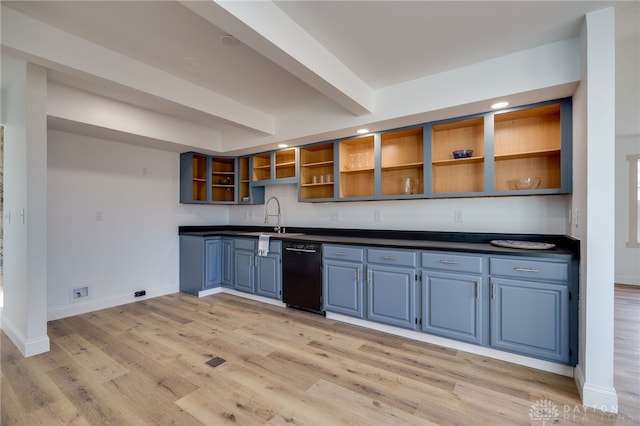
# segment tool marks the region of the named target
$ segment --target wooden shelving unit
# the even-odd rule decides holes
[[[363,137],[341,141],[339,145],[340,181],[340,198],[363,197],[370,197],[374,196],[374,136],[371,135]]]
[[[214,158],[211,159],[211,197],[213,202],[233,202],[235,199],[235,158]]]
[[[327,143],[300,148],[300,200],[334,198],[334,143]]]
[[[296,148],[291,148],[275,152],[275,179],[295,178],[296,174],[295,166],[296,166]]]
[[[239,186],[239,202],[250,202],[250,186],[249,163],[249,157],[241,157],[238,162],[239,174],[238,184]]]
[[[517,189],[514,183],[515,179],[529,176],[541,178],[539,189],[547,189],[560,188],[562,179],[561,172],[561,103],[552,104],[494,114],[495,191],[508,191]]]
[[[409,129],[384,133],[381,136],[381,192],[382,196],[424,194],[424,152],[423,127]]]
[[[192,190],[193,194],[192,197],[193,201],[207,201],[207,157],[202,155],[194,155],[192,159]]]
[[[481,192],[485,189],[484,180],[484,116],[468,119],[458,120],[435,124],[431,127],[432,147],[432,192],[436,194]],[[467,149],[473,150],[473,156],[469,158],[453,159],[453,151]]]
[[[431,126],[431,165],[432,193],[437,194],[452,194],[484,191],[484,117],[477,117],[462,120],[448,121],[444,123],[438,123]],[[473,157],[453,159],[453,152],[461,149],[473,149]]]
[[[264,153],[264,154],[253,155],[253,180],[254,182],[258,181],[269,180],[271,179],[271,153]]]

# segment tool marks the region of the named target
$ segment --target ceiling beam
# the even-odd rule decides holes
[[[4,51],[45,67],[66,73],[85,80],[106,81],[202,112],[235,126],[264,135],[273,135],[275,131],[275,117],[232,99],[184,80],[139,61],[78,37],[36,20],[2,5],[1,16],[1,43]]]
[[[364,115],[373,112],[374,98],[372,89],[277,6],[269,1],[250,2],[228,1],[211,1],[180,1],[183,5],[215,25],[237,38],[248,46],[274,62],[355,115]]]

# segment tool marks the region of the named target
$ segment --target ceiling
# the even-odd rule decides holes
[[[257,2],[169,1],[2,1],[4,6],[169,75],[203,94],[203,103],[220,105],[219,109],[202,107],[163,95],[109,75],[116,75],[116,63],[108,63],[95,75],[60,62],[43,61],[51,81],[176,117],[218,131],[228,140],[252,139],[250,146],[224,148],[230,152],[262,148],[262,138],[271,143],[280,139],[295,142],[295,132],[287,132],[278,127],[281,118],[304,111],[310,114],[317,110],[345,123],[365,123],[376,109],[371,94],[414,80],[576,36],[580,30],[586,13],[614,5],[617,10],[617,42],[626,46],[637,46],[640,31],[639,2],[587,1],[496,1],[261,1]],[[230,34],[239,42],[235,47],[224,43],[221,38]],[[311,140],[315,135],[309,134],[299,140]],[[65,127],[59,120],[55,126]]]

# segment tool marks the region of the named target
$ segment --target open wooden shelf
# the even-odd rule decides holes
[[[294,178],[296,175],[296,148],[290,148],[275,152],[275,179]]]
[[[484,157],[469,157],[467,158],[453,159],[434,161],[431,163],[435,166],[454,165],[473,163],[480,163],[484,162]]]
[[[192,159],[192,197],[193,201],[207,201],[207,164],[208,158],[203,155],[194,155]]]
[[[374,135],[365,136],[342,141],[339,145],[340,173],[340,198],[361,197],[372,197],[374,193]]]
[[[300,199],[304,200],[315,199],[334,198],[334,143],[323,143],[300,148],[299,152],[301,176],[300,177]],[[320,176],[323,176],[324,182],[320,182]],[[313,183],[315,177],[316,183]]]
[[[235,158],[215,157],[211,158],[211,201],[216,202],[233,202],[235,199],[235,176],[236,172],[235,167]]]
[[[271,179],[271,153],[266,153],[264,154],[253,155],[253,181],[258,181],[267,180]]]
[[[238,162],[239,174],[239,191],[238,195],[239,199],[238,202],[245,202],[249,201],[250,193],[249,165],[249,157],[241,157]]]
[[[301,163],[301,167],[305,167],[314,168],[320,167],[333,166],[334,162],[333,160],[329,161],[322,161],[310,163],[302,164]]]
[[[540,150],[507,154],[497,155],[494,157],[496,161],[527,158],[546,156],[555,156],[560,155],[561,152],[560,149],[548,149],[546,150]]]
[[[434,124],[431,129],[432,133],[432,192],[436,194],[481,192],[485,190],[484,179],[484,117],[477,117],[468,119],[457,120]],[[468,158],[453,159],[453,151],[468,149],[473,150],[473,156]]]
[[[540,177],[541,183],[538,189],[549,189],[560,188],[562,183],[561,168],[561,109],[560,102],[546,105],[494,114],[494,138],[495,176],[494,187],[496,191],[506,191],[517,190],[514,183],[514,179],[526,177]]]

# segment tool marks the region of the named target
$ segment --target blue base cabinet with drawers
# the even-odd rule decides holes
[[[418,277],[416,268],[417,262],[417,255],[415,251],[386,249],[369,249],[367,251],[367,264],[366,268],[367,282],[367,319],[387,324],[415,330],[418,325],[416,304],[418,299],[416,294]]]
[[[570,333],[570,298],[572,294],[569,283],[570,269],[566,262],[551,262],[525,258],[521,259],[490,258],[491,284],[491,346],[496,348],[561,362],[568,362],[575,354]]]
[[[364,292],[363,287],[364,249],[359,247],[328,245],[324,244],[323,249],[323,297],[325,310],[364,319]]]
[[[569,255],[552,256],[548,257],[496,255],[485,253],[467,253],[440,251],[426,251],[340,245],[331,244],[323,247],[323,276],[324,306],[326,311],[441,336],[527,356],[574,366],[577,362],[578,329],[577,324],[578,262]]]
[[[472,343],[483,344],[483,323],[484,307],[487,301],[484,289],[482,273],[486,270],[485,265],[486,261],[483,256],[461,255],[456,253],[440,252],[423,252],[421,258],[423,267],[421,274],[423,287],[422,292],[422,330],[426,332]]]

